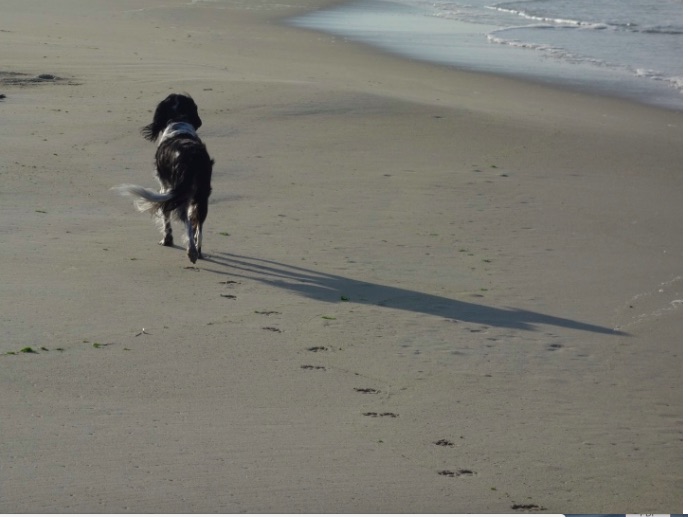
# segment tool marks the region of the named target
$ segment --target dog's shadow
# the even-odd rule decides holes
[[[290,291],[312,299],[330,303],[354,303],[379,306],[431,315],[447,319],[495,327],[533,331],[540,325],[545,325],[609,335],[627,335],[614,329],[561,317],[515,308],[501,308],[429,294],[403,288],[364,282],[342,276],[324,273],[301,267],[284,264],[269,260],[224,253],[209,255],[203,262],[222,266],[227,269],[220,271],[206,267],[209,271],[259,282],[273,287]]]

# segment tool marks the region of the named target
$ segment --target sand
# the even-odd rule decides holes
[[[0,512],[491,512],[682,512],[682,155],[682,113],[404,60],[332,36],[286,27],[280,19],[328,4],[319,0],[207,2],[176,1],[5,0],[0,25],[0,133],[1,295],[0,388]],[[153,186],[153,146],[138,135],[159,100],[175,91],[188,91],[197,101],[204,124],[199,132],[216,161],[212,201],[203,244],[208,258],[192,267],[181,247],[162,248],[153,221],[108,189],[123,182]]]

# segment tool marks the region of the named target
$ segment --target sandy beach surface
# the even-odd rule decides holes
[[[286,27],[280,19],[329,4],[325,0],[192,2],[177,0],[3,0],[0,24],[0,138],[1,337],[0,348],[0,512],[414,512],[681,513],[682,506],[682,114],[400,59],[332,36]],[[124,182],[154,187],[153,146],[137,133],[167,93],[188,91],[197,101],[204,124],[199,132],[216,162],[204,247],[208,259],[192,266],[181,247],[162,248],[153,221],[108,189]]]

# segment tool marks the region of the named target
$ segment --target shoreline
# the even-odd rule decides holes
[[[682,511],[681,419],[682,251],[682,114],[625,101],[585,95],[408,60],[318,33],[282,26],[283,16],[334,2],[303,0],[289,6],[266,0],[227,4],[176,0],[75,0],[66,7],[51,0],[7,0],[0,30],[3,71],[65,78],[22,86],[0,81],[0,110],[12,123],[0,127],[7,150],[0,156],[4,291],[0,312],[6,336],[0,346],[3,429],[0,510],[9,513],[212,513],[409,513],[612,512],[622,510]],[[159,101],[172,91],[189,91],[200,108],[202,138],[215,162],[210,210],[204,230],[204,260],[190,265],[181,246],[162,248],[154,223],[108,189],[122,183],[155,186],[151,172],[155,148],[138,134]]]
[[[429,17],[409,7],[393,6],[385,2],[378,2],[375,9],[356,0],[349,0],[283,20],[287,25],[323,33],[371,46],[376,51],[414,60],[453,68],[467,72],[497,76],[588,95],[620,99],[666,110],[683,112],[682,93],[667,87],[659,88],[638,78],[613,79],[593,67],[571,68],[563,64],[536,58],[536,54],[522,54],[520,50],[496,45],[484,45],[484,31],[498,27],[476,25],[460,21]],[[369,26],[371,17],[376,22]]]

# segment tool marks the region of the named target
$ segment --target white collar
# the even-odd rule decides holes
[[[197,134],[194,127],[190,124],[186,122],[174,122],[167,125],[161,136],[159,137],[158,144],[159,145],[164,141],[182,134],[188,134],[197,137]]]

